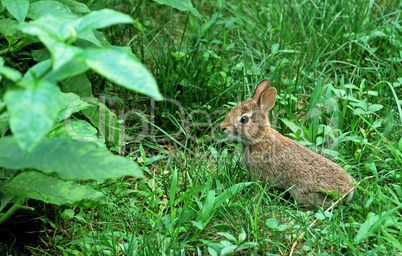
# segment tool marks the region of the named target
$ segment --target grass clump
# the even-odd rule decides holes
[[[4,249],[9,255],[23,252],[35,255],[316,255],[394,255],[402,252],[402,190],[401,186],[402,146],[401,84],[402,32],[400,5],[397,1],[269,1],[234,0],[230,1],[202,1],[193,3],[203,18],[152,2],[140,1],[108,2],[110,8],[128,10],[137,23],[134,27],[117,26],[105,31],[112,43],[130,47],[154,75],[166,100],[155,102],[123,88],[116,89],[110,84],[92,78],[95,91],[104,96],[115,113],[136,109],[135,114],[126,119],[124,133],[129,137],[121,149],[113,149],[141,164],[147,179],[126,179],[105,182],[99,186],[111,203],[108,207],[85,210],[35,205],[44,209],[39,215],[37,242],[24,247],[18,244],[18,238],[12,239]],[[251,95],[257,83],[268,76],[278,91],[278,99],[270,118],[276,130],[337,162],[359,182],[353,201],[326,212],[323,208],[308,212],[284,192],[265,184],[253,182],[241,166],[239,145],[224,139],[217,127],[231,108]],[[19,216],[11,223],[16,223],[24,216]]]

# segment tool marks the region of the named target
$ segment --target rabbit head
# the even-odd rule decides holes
[[[265,138],[270,132],[270,123],[266,112],[271,109],[274,105],[277,93],[276,88],[269,88],[270,82],[268,78],[259,83],[254,93],[253,97],[245,101],[232,109],[230,113],[224,119],[220,126],[223,131],[231,138],[237,139],[244,144],[247,145],[253,144],[258,142]]]

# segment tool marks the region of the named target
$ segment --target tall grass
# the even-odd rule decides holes
[[[394,255],[402,252],[402,190],[401,185],[402,147],[401,132],[402,116],[400,112],[402,75],[401,65],[402,43],[401,5],[396,1],[272,1],[232,0],[220,5],[223,1],[192,1],[205,20],[196,18],[187,13],[146,1],[117,3],[112,1],[111,8],[129,10],[138,23],[135,28],[119,26],[106,31],[114,43],[129,46],[154,74],[166,101],[154,102],[122,89],[116,92],[112,86],[95,86],[95,90],[117,99],[116,108],[141,110],[142,116],[133,117],[126,132],[135,138],[142,130],[141,121],[152,123],[152,127],[141,142],[126,144],[126,154],[142,165],[149,179],[137,180],[126,179],[103,184],[102,189],[114,204],[109,207],[84,211],[75,208],[73,214],[63,208],[48,210],[59,212],[62,217],[43,219],[45,235],[52,231],[53,236],[40,235],[42,242],[35,248],[25,248],[33,255],[71,255],[256,255]],[[230,108],[251,95],[257,83],[268,76],[278,91],[278,100],[270,116],[275,129],[336,161],[359,182],[353,201],[326,212],[322,209],[307,211],[285,192],[263,183],[253,182],[243,168],[240,158],[241,148],[235,142],[223,141],[217,126]]]

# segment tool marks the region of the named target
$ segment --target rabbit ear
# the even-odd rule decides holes
[[[264,80],[260,82],[256,89],[254,94],[253,99],[258,101],[259,100],[262,93],[268,88],[270,84],[270,80],[268,79],[264,79]]]
[[[277,92],[275,88],[269,88],[263,92],[260,99],[260,104],[263,111],[267,111],[271,109],[274,105],[276,98]]]

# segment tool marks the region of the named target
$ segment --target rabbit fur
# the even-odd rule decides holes
[[[243,161],[248,170],[254,178],[258,178],[263,181],[267,181],[284,190],[290,189],[291,194],[296,200],[310,208],[314,208],[318,206],[329,207],[332,203],[331,198],[325,193],[320,191],[336,192],[341,196],[351,190],[354,186],[354,182],[351,176],[346,173],[339,165],[296,142],[282,135],[271,128],[267,113],[274,105],[277,93],[276,88],[268,88],[270,84],[269,80],[265,78],[257,87],[253,97],[233,108],[220,125],[221,129],[230,137],[239,140],[243,145]],[[350,193],[348,200],[353,196]]]

